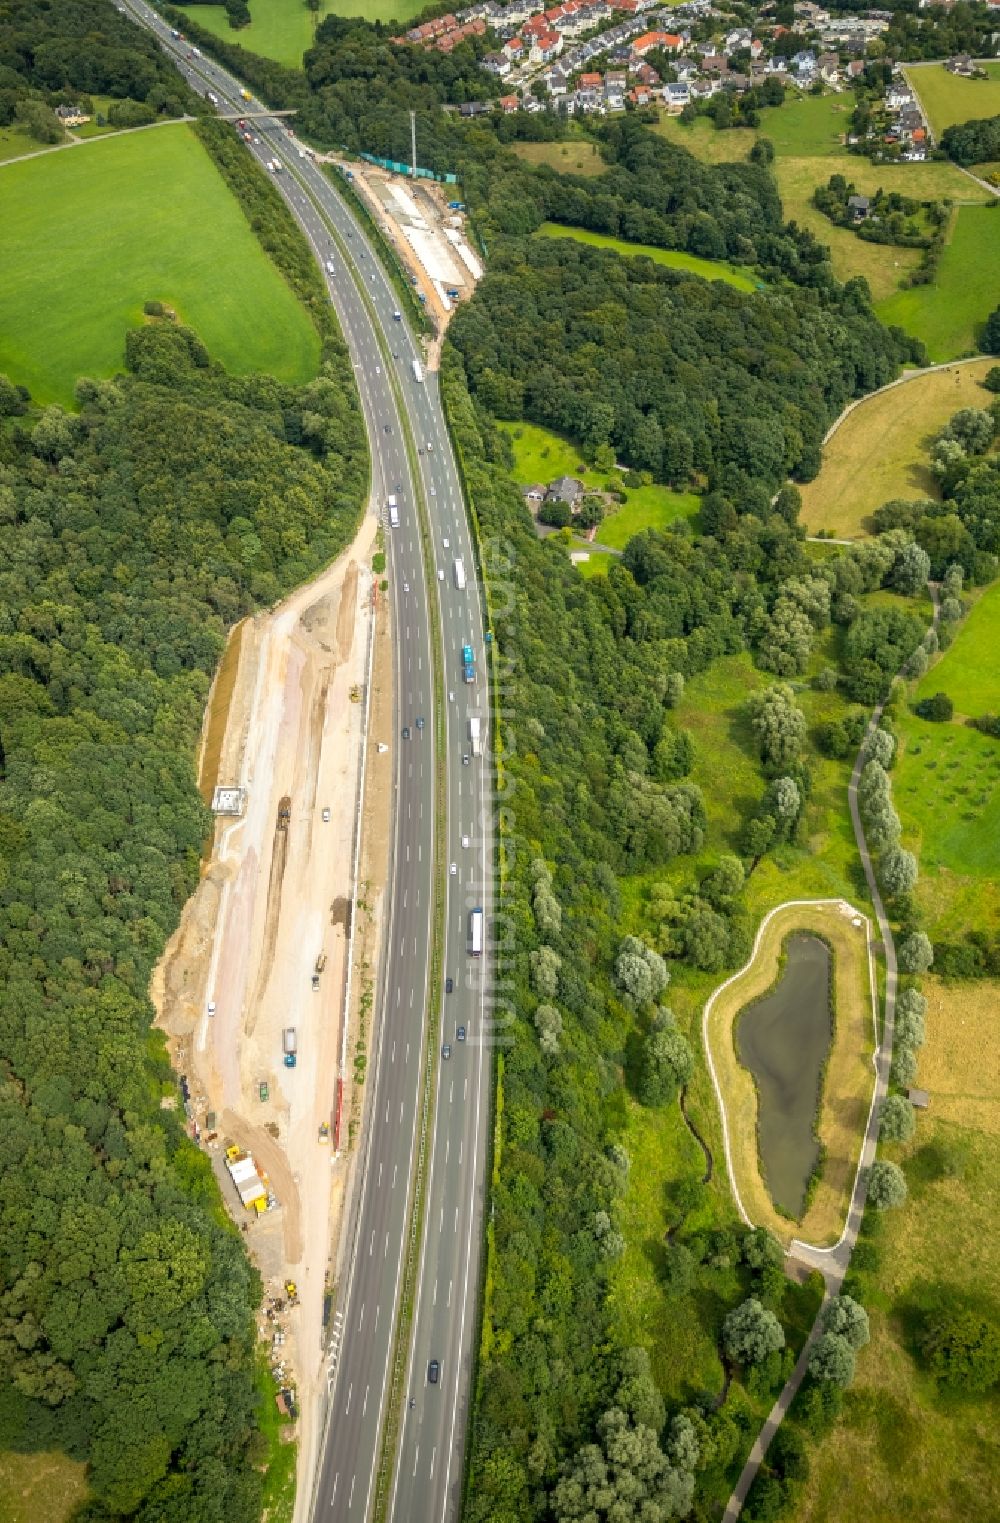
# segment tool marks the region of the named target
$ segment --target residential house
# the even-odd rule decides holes
[[[545,492],[544,501],[548,503],[555,502],[562,502],[567,504],[573,512],[577,511],[585,490],[583,482],[577,478],[563,476],[553,481]]]
[[[519,36],[510,39],[504,44],[503,51],[514,66],[523,62],[527,55],[525,43]]]
[[[751,48],[752,34],[750,28],[737,28],[726,34],[723,44],[724,51],[728,54]]]
[[[541,63],[546,63],[557,57],[563,50],[563,40],[560,34],[555,32],[547,32],[533,39],[529,52],[529,58],[532,62]]]
[[[520,103],[517,94],[512,94],[500,97],[497,103],[500,109],[506,114],[511,114],[516,112],[519,108]]]
[[[759,38],[752,38],[748,48],[753,62],[761,59],[764,53],[764,44]]]
[[[708,54],[702,60],[702,71],[711,76],[721,76],[728,72],[729,64],[727,58],[720,54]]]
[[[964,77],[970,77],[976,72],[974,63],[970,55],[955,55],[945,62],[945,69],[956,75]]]
[[[601,88],[603,84],[603,77],[600,72],[594,72],[586,72],[581,74],[578,81],[578,87],[583,90],[597,90]]]
[[[853,223],[857,224],[866,220],[870,211],[870,198],[863,196],[855,195],[848,198],[847,206],[849,215]]]
[[[664,102],[668,111],[679,113],[689,103],[690,95],[688,84],[678,82],[665,85],[663,93]]]
[[[541,484],[533,484],[522,488],[522,497],[530,510],[536,513],[546,498],[546,488]]]
[[[865,65],[862,60],[851,60],[847,66],[846,72],[849,80],[856,80],[864,74]]]
[[[482,66],[488,71],[501,78],[510,73],[512,65],[509,57],[502,52],[486,54],[482,61]]]
[[[801,75],[814,73],[816,68],[816,55],[810,50],[800,50],[790,59],[791,68],[794,73]]]
[[[840,76],[839,56],[835,53],[827,52],[818,55],[817,66],[821,79],[826,83],[831,85],[837,82]]]
[[[80,105],[61,105],[55,108],[55,114],[62,125],[66,127],[76,127],[87,123],[91,120],[91,116],[85,112]]]

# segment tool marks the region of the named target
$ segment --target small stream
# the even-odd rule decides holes
[[[796,1219],[802,1214],[807,1186],[820,1154],[816,1128],[820,1078],[832,1039],[830,988],[832,960],[828,946],[816,936],[800,933],[789,936],[784,945],[785,963],[779,982],[767,995],[740,1013],[734,1029],[739,1059],[754,1077],[758,1095],[758,1145],[764,1179],[775,1205]]]

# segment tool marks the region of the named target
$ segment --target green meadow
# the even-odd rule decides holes
[[[709,260],[680,251],[663,249],[656,246],[635,243],[583,229],[546,222],[537,231],[537,236],[571,238],[594,247],[611,249],[626,257],[646,257],[659,264],[709,280],[720,280],[743,292],[754,291],[761,283],[751,273],[726,262]]]
[[[304,381],[316,372],[320,343],[307,314],[258,243],[240,207],[189,127],[181,124],[110,138],[0,168],[4,213],[0,223],[0,370],[30,389],[35,402],[71,404],[78,376],[106,377],[122,367],[126,329],[141,322],[144,301],[160,299],[196,330],[214,358],[236,373],[266,370],[287,381]]]

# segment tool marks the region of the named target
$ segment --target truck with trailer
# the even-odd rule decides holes
[[[464,565],[462,558],[455,558],[454,563],[454,579],[455,587],[459,590],[464,590],[466,586],[466,581]]]
[[[423,381],[424,377],[423,368],[420,361],[415,358],[412,362],[413,373],[415,381],[419,383]]]
[[[467,643],[462,646],[463,677],[466,683],[471,684],[475,682],[476,678],[475,673],[474,654],[471,645]]]
[[[283,1029],[282,1042],[284,1057],[284,1066],[288,1068],[295,1068],[297,1061],[297,1046],[296,1031],[294,1027],[287,1027]]]
[[[387,507],[388,509],[390,528],[398,528],[400,523],[397,499],[394,495],[389,495],[387,499]]]
[[[473,756],[479,757],[482,753],[482,724],[480,716],[474,715],[469,718],[469,732]]]
[[[475,908],[470,913],[469,921],[470,955],[474,957],[481,956],[483,947],[483,909]]]

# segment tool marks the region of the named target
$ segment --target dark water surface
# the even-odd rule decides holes
[[[739,1014],[735,1028],[738,1057],[755,1078],[758,1094],[758,1145],[765,1182],[776,1205],[797,1219],[802,1212],[807,1184],[818,1159],[819,1147],[815,1133],[821,1072],[831,1044],[830,986],[832,959],[828,946],[816,936],[800,933],[789,936],[784,944],[785,964],[779,983],[768,995]]]

